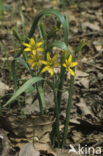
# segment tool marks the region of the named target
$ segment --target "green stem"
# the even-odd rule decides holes
[[[55,98],[54,96],[55,102],[55,109],[56,123],[56,130],[58,143],[58,148],[60,143],[60,138],[59,125],[59,111],[57,99],[56,92],[55,94]]]
[[[74,76],[71,76],[70,81],[70,85],[69,94],[68,105],[67,106],[66,117],[64,129],[63,136],[62,144],[62,148],[64,148],[66,141],[68,133],[68,129],[70,117],[70,113],[72,102],[73,89],[74,85]]]
[[[42,89],[42,84],[41,83],[37,83],[37,91],[39,104],[40,112],[42,116],[44,113],[43,106],[41,93]]]
[[[58,143],[57,147],[60,147],[60,137],[59,124],[59,111],[57,99],[56,92],[55,88],[54,91],[54,95],[55,109],[55,115],[54,113],[56,120],[54,124],[53,133],[52,131],[53,135],[52,138],[53,136],[52,141],[55,146],[55,144],[57,138],[57,143]]]
[[[60,81],[57,94],[58,108],[60,113],[60,107],[61,103],[62,93],[64,81],[64,76],[65,72],[64,67],[61,67]]]

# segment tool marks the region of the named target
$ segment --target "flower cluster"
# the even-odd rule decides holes
[[[44,51],[44,48],[40,47],[43,45],[43,42],[36,42],[32,37],[27,45],[27,43],[23,43],[23,44],[26,48],[24,50],[25,52],[29,52],[29,54],[30,60],[29,58],[28,62],[33,70],[34,67],[39,67],[40,69],[41,63],[40,61],[42,57],[42,53],[40,53]]]
[[[44,57],[43,58],[44,54],[44,48],[40,47],[43,45],[43,42],[36,42],[32,37],[27,45],[27,43],[23,43],[23,44],[26,48],[23,50],[26,52],[30,52],[29,54],[30,60],[29,58],[28,62],[33,70],[34,67],[36,67],[40,68],[42,64],[43,66],[44,64],[44,66],[41,71],[42,73],[48,71],[52,77],[54,74],[54,68],[62,66],[65,67],[68,72],[73,76],[75,75],[74,71],[73,71],[72,67],[74,67],[79,63],[75,62],[72,62],[72,57],[71,53],[69,57],[68,58],[67,51],[63,50],[62,52],[63,52],[65,57],[65,61],[62,65],[59,61],[58,63],[58,54],[56,54],[52,57],[50,56],[50,52],[47,52],[46,59],[46,60],[43,59]]]

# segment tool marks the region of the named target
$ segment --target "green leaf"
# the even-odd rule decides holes
[[[24,15],[21,8],[20,10],[20,14],[22,23],[23,35],[24,41],[26,38],[26,34],[25,21]]]
[[[22,64],[29,72],[32,76],[32,73],[27,63],[22,59],[18,57],[18,58],[15,59]]]
[[[45,22],[44,24],[43,22],[39,24],[39,32],[42,39],[45,40],[47,39],[46,28]]]
[[[13,101],[21,94],[24,92],[26,91],[24,90],[28,90],[27,89],[31,87],[29,86],[31,86],[37,82],[43,80],[43,78],[41,77],[34,77],[30,79],[21,86],[14,94],[7,102],[3,107],[7,106],[8,105]]]
[[[27,89],[26,89],[25,93],[27,94],[30,93],[31,93],[36,89],[32,86],[31,86]]]
[[[68,54],[68,57],[71,53],[68,48],[66,44],[64,42],[60,41],[56,41],[48,45],[48,49],[51,49],[53,47],[57,47],[63,50],[67,50]],[[61,62],[63,63],[65,60],[65,56],[64,58],[61,54]],[[64,67],[62,67],[62,70],[64,70]]]
[[[42,84],[40,83],[41,82],[37,83],[38,97],[39,95],[38,99],[39,98],[40,112],[43,113],[43,111],[45,108],[46,107],[44,93],[42,88]]]
[[[68,47],[67,46],[64,42],[60,41],[56,41],[48,45],[48,48],[57,47],[63,50],[67,50],[68,52]]]
[[[42,16],[54,15],[59,19],[61,24],[62,24],[63,28],[64,36],[64,41],[66,44],[67,46],[68,44],[68,27],[66,21],[64,17],[58,10],[52,9],[46,9],[42,11],[34,18],[34,20],[33,24],[29,33],[29,37],[30,39],[33,35],[36,29],[37,25],[39,21]]]
[[[22,42],[20,35],[17,29],[15,28],[12,29],[13,33],[13,34],[20,43]]]

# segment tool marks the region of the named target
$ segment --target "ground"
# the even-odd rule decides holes
[[[68,151],[70,144],[78,150],[79,143],[82,147],[85,147],[84,151],[84,155],[87,155],[85,150],[92,146],[95,151],[95,155],[99,146],[103,153],[103,101],[102,97],[103,93],[103,39],[103,33],[102,29],[103,25],[103,4],[102,0],[85,0],[87,1],[79,0],[66,0],[60,3],[55,0],[50,1],[48,0],[38,0],[34,1],[32,0],[18,1],[6,0],[3,3],[3,11],[0,7],[0,27],[1,25],[0,34],[0,64],[1,62],[0,71],[0,111],[1,114],[0,119],[0,150],[1,154],[6,151],[6,155],[14,155],[18,153],[24,143],[33,141],[29,139],[31,135],[35,136],[36,140],[35,146],[41,153],[41,155],[53,155],[62,153],[63,156],[69,155]],[[78,65],[76,68],[75,84],[74,89],[73,99],[71,112],[70,125],[68,131],[68,136],[66,150],[61,152],[60,149],[53,149],[50,144],[49,134],[50,134],[52,127],[53,119],[48,120],[48,116],[44,116],[41,120],[40,116],[38,119],[39,112],[38,107],[38,102],[32,105],[30,104],[34,95],[25,94],[27,95],[24,99],[23,95],[20,99],[22,102],[18,109],[17,101],[14,102],[9,109],[7,108],[2,108],[5,103],[11,96],[15,87],[15,83],[13,81],[13,72],[12,74],[13,64],[11,69],[11,63],[16,54],[20,48],[20,44],[13,36],[13,29],[17,28],[23,39],[23,31],[27,32],[24,34],[28,34],[34,18],[39,12],[41,10],[45,8],[54,8],[59,10],[63,14],[68,15],[69,19],[69,48],[72,52],[75,47],[79,45],[80,40],[85,40],[86,44],[82,50],[78,54],[76,60],[78,61]],[[19,86],[24,81],[22,80],[29,77],[28,72],[18,63],[16,63],[16,75],[19,80],[17,84]],[[51,90],[48,89],[48,91],[45,96],[47,105],[46,115],[49,115],[53,114],[53,96]],[[60,128],[62,133],[63,128],[63,124],[65,119],[65,113],[67,101],[68,92],[66,91],[63,95],[61,109],[61,123]],[[65,83],[65,89],[68,81],[68,74]],[[36,127],[35,128],[35,134],[33,134],[32,126]],[[36,119],[36,126],[31,124]],[[49,26],[53,21],[49,20]],[[23,114],[20,113],[22,108]],[[0,1],[1,5],[2,7],[2,1]],[[31,134],[27,133],[31,131]],[[90,155],[93,155],[92,151]],[[25,24],[23,25],[24,20]],[[9,154],[7,153],[12,152]]]

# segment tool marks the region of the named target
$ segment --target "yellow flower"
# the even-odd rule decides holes
[[[41,52],[45,50],[44,49],[39,47],[44,43],[42,42],[36,42],[32,37],[29,42],[29,44],[25,43],[22,44],[28,48],[25,48],[24,50],[25,52],[32,51],[33,55],[36,55],[37,51]]]
[[[69,71],[71,75],[74,76],[75,74],[73,70],[71,68],[76,66],[78,63],[76,62],[72,62],[72,55],[70,55],[68,59],[66,59],[64,64],[63,65],[68,71],[68,73]]]
[[[42,72],[48,71],[51,75],[52,77],[54,73],[54,67],[58,67],[59,65],[60,64],[56,62],[56,60],[58,56],[59,55],[55,54],[52,59],[50,56],[50,53],[48,51],[47,56],[47,61],[42,61],[44,60],[40,61],[40,62],[46,66],[42,69],[41,73]]]
[[[37,55],[30,55],[31,59],[28,60],[28,62],[31,66],[32,69],[34,66],[36,66],[40,68],[41,65],[40,58],[41,60],[41,56]]]

